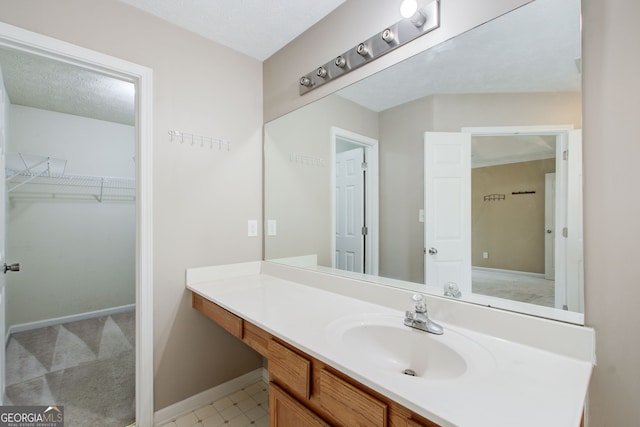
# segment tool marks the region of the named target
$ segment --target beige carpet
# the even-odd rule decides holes
[[[478,269],[473,269],[472,276],[472,291],[474,293],[538,305],[549,307],[554,307],[555,301],[555,282],[551,280],[525,274],[520,274],[513,272],[506,272],[490,271]]]
[[[135,419],[135,311],[121,313],[12,334],[7,344],[6,395],[9,404],[20,405],[64,405],[65,426],[89,426],[94,427],[125,426]]]

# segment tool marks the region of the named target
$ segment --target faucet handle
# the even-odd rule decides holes
[[[412,300],[414,304],[415,310],[415,312],[420,313],[424,313],[428,310],[424,301],[424,296],[421,294],[417,293],[412,296]]]

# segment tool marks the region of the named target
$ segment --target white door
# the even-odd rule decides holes
[[[461,133],[426,132],[424,136],[425,154],[425,274],[426,285],[442,287],[449,282],[455,282],[463,292],[471,292],[471,133]]]
[[[567,173],[567,222],[566,245],[566,301],[568,310],[573,311],[584,312],[582,293],[584,278],[582,207],[583,203],[582,196],[583,192],[582,185],[582,130],[570,131],[568,137]]]
[[[556,212],[555,203],[556,173],[547,173],[545,176],[545,226],[544,230],[545,236],[545,254],[545,279],[550,280],[555,280],[555,251],[556,237],[555,226]]]
[[[336,183],[335,196],[336,216],[335,255],[334,268],[363,273],[364,247],[364,238],[363,234],[364,220],[364,180],[363,173],[364,151],[363,147],[336,153]]]

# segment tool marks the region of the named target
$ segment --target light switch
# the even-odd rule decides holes
[[[258,235],[258,221],[256,220],[248,220],[248,237],[257,237]]]
[[[419,212],[419,222],[424,223],[425,221],[425,213],[424,209],[420,209]]]
[[[267,223],[267,236],[275,236],[277,233],[277,224],[276,220],[268,220]]]

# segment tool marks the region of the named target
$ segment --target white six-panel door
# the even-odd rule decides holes
[[[425,154],[425,276],[427,285],[442,287],[449,282],[455,282],[463,292],[471,292],[471,133],[461,133],[425,132],[424,136]]]
[[[364,183],[362,166],[364,161],[364,148],[357,148],[336,154],[336,175],[335,179],[336,185],[335,193],[336,197],[336,233],[335,268],[356,272],[363,272],[364,248],[364,238],[362,232],[364,224]]]

